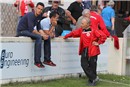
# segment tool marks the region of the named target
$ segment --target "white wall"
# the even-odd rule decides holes
[[[0,36],[2,31],[1,26],[1,5],[0,7]]]
[[[74,74],[83,73],[82,69],[80,65],[80,57],[78,54],[79,40],[78,38],[76,39],[71,38],[66,40],[64,40],[60,38],[56,38],[52,40],[52,61],[58,65],[55,67],[45,66],[45,68],[41,69],[34,66],[34,52],[33,54],[34,46],[34,40],[33,42],[30,38],[24,37],[0,37],[0,49],[1,53],[0,57],[0,84],[4,83],[19,81],[20,78],[20,81],[29,81],[38,79],[44,79],[48,77],[50,79],[54,79],[55,76],[59,76],[59,75],[64,77],[64,75],[70,74]],[[124,51],[127,52],[127,50],[124,50],[123,46],[124,44],[123,38],[119,38],[119,43],[120,47],[118,51],[114,46],[114,41],[108,38],[106,42],[102,45],[100,45],[101,53],[98,58],[98,60],[97,71],[102,73],[103,72],[112,74],[123,75],[129,75],[130,70],[129,65],[130,67],[130,60],[125,60],[127,59],[123,57],[123,53]],[[43,53],[41,58],[42,62],[44,60],[43,57],[44,56]],[[3,60],[4,62],[4,63],[2,62]]]
[[[42,69],[39,68],[34,65],[34,43],[30,38],[24,37],[0,37],[1,41],[0,42],[0,64],[0,84],[5,83],[7,83],[11,81],[16,81],[19,79],[29,78],[25,80],[35,80],[34,76],[40,79],[41,77],[54,76],[60,75],[71,74],[83,73],[82,69],[80,65],[80,56],[78,55],[79,39],[74,39],[72,38],[65,40],[58,38],[53,39],[52,42],[52,55],[51,57],[53,62],[57,64],[57,66],[56,67],[46,66]],[[97,71],[100,72],[107,72],[108,56],[108,50],[105,49],[108,49],[108,42],[107,42],[103,45],[101,45],[101,50],[102,54],[99,56],[98,60]],[[41,61],[45,60],[43,58],[44,56],[42,51],[42,54]],[[52,79],[54,77],[48,77]]]
[[[119,50],[117,50],[114,46],[114,41],[109,40],[109,48],[108,51],[109,49],[108,53],[109,51],[108,60],[108,72],[112,74],[122,75],[122,71],[124,67],[123,66],[123,40],[121,37],[119,40]]]
[[[119,47],[120,47],[118,51],[114,46],[114,42],[109,39],[109,44],[108,49],[109,47],[108,51],[109,49],[108,53],[109,51],[108,56],[108,71],[110,74],[123,75],[130,75],[130,58],[127,57],[128,53],[130,56],[130,53],[126,52],[129,50],[127,49],[128,47],[124,45],[126,44],[124,40],[126,39],[120,38],[119,39]],[[129,42],[130,44],[130,39]]]

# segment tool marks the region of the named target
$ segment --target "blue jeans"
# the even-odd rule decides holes
[[[84,9],[90,9],[91,7],[91,1],[85,0],[87,1],[83,1],[84,7]]]
[[[51,60],[51,39],[49,38],[46,40],[44,40],[44,61],[49,60]]]
[[[34,54],[34,62],[37,63],[41,63],[40,57],[41,59],[41,54],[42,40],[42,36],[37,34],[32,33],[26,30],[23,31],[18,31],[18,34],[16,35],[21,36],[26,36],[31,38],[35,40]],[[44,60],[50,60],[51,52],[51,46],[50,41],[51,43],[50,39],[50,37],[48,40],[44,40]]]
[[[112,27],[106,26],[107,29],[112,36],[115,35],[116,35],[116,31],[111,29],[113,28]]]
[[[75,30],[76,28],[76,26],[72,24],[70,24],[70,28],[71,26],[72,30]]]

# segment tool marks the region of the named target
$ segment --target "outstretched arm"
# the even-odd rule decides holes
[[[70,37],[80,37],[80,36],[82,32],[82,28],[81,28],[74,30],[68,34],[66,35],[65,35],[64,39],[66,39]]]

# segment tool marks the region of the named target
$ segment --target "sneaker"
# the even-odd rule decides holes
[[[39,68],[44,68],[45,66],[41,63],[35,63],[35,65]]]
[[[49,61],[45,61],[43,62],[44,64],[52,66],[56,66],[56,64],[54,64],[50,59]]]
[[[88,86],[96,86],[96,84],[92,81],[88,80]]]
[[[92,81],[95,82],[95,83],[99,81],[99,77],[97,76],[95,80]]]
[[[96,84],[92,82],[93,83],[88,83],[88,86],[96,86]]]
[[[91,86],[96,86],[96,84],[99,80],[99,77],[97,75],[96,79],[95,79],[92,81],[88,80],[88,85]]]

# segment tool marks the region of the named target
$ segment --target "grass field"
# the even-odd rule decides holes
[[[87,85],[87,78],[85,77],[71,77],[69,78],[65,78],[54,80],[46,81],[42,82],[42,81],[35,82],[25,83],[26,82],[22,83],[12,83],[0,86],[3,87],[90,87],[88,86]],[[96,87],[130,87],[130,76],[124,76],[110,75],[100,74],[99,76],[101,80],[98,82]]]

